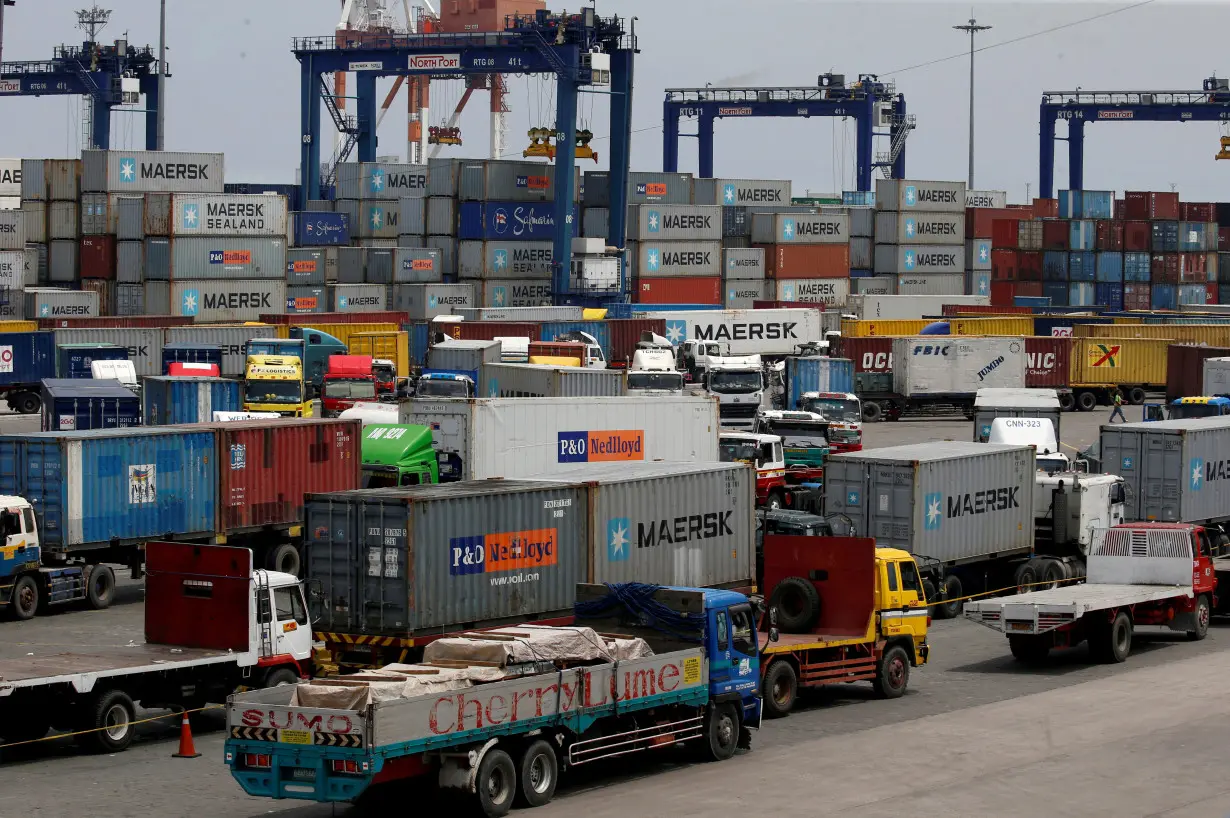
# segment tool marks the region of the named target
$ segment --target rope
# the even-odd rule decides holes
[[[608,594],[597,600],[576,603],[575,611],[578,618],[597,618],[616,610],[632,614],[644,625],[674,638],[695,642],[701,638],[706,622],[705,613],[691,614],[680,613],[655,600],[653,595],[663,586],[632,582],[607,584]]]
[[[211,710],[223,709],[225,705],[215,704],[192,709],[187,709],[153,717],[118,724],[66,733],[58,733],[40,738],[13,742],[0,743],[0,750],[14,747],[67,738],[123,727],[134,726],[177,717],[182,718],[183,715]]]

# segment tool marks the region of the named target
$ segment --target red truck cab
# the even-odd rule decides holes
[[[373,372],[373,360],[372,356],[354,355],[331,355],[328,362],[328,368],[324,376],[321,396],[323,417],[337,417],[345,410],[353,407],[356,402],[372,402],[378,400],[377,382]]]

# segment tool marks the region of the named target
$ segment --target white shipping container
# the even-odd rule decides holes
[[[900,274],[965,272],[964,244],[940,246],[877,244],[874,250],[874,270],[876,274]]]
[[[966,189],[965,194],[965,208],[987,208],[1002,209],[1007,207],[1007,196],[1006,191],[978,190]]]
[[[854,278],[850,279],[850,294],[847,299],[847,311],[855,298],[864,295],[883,295],[896,293],[897,280],[896,276],[873,276]]]
[[[693,180],[694,198],[697,204],[710,205],[720,205],[729,207],[791,205],[792,182],[788,180],[723,179],[697,179]]]
[[[719,241],[722,237],[722,213],[719,205],[682,205],[644,204],[633,206],[633,216],[628,225],[628,239],[649,241]]]
[[[775,282],[762,279],[737,279],[723,281],[724,305],[725,309],[753,309],[755,300],[774,299],[775,287]]]
[[[387,307],[387,286],[382,284],[339,284],[330,286],[330,303],[333,311],[340,313],[384,311]]]
[[[893,383],[895,392],[910,397],[973,395],[981,388],[1025,388],[1026,356],[1022,338],[930,336],[894,338],[893,343]]]
[[[900,213],[889,211],[876,213],[875,230],[875,243],[880,244],[953,245],[963,241],[965,232],[965,213],[923,212]]]
[[[396,200],[406,197],[422,197],[426,195],[428,180],[427,165],[380,163],[349,163],[337,165],[337,199],[373,199]]]
[[[553,246],[551,242],[535,242],[459,241],[458,246],[457,272],[460,278],[524,279],[539,278],[550,279],[552,272]]]
[[[852,312],[861,320],[916,320],[928,316],[941,315],[944,304],[986,306],[990,304],[989,296],[983,295],[938,296],[916,295],[878,295],[869,293],[860,297],[850,299],[847,311]]]
[[[99,317],[99,297],[96,292],[84,290],[74,290],[51,288],[28,288],[24,291],[25,305],[25,313],[30,320],[75,317]]]
[[[28,215],[25,210],[5,210],[0,212],[0,250],[15,250],[24,249],[28,239],[26,227],[26,222]]]
[[[821,303],[831,307],[844,307],[849,293],[849,278],[819,278],[817,279],[776,279],[776,300],[787,302]]]
[[[0,198],[15,198],[20,199],[22,195],[22,159],[0,159]]]
[[[664,461],[717,463],[719,422],[716,399],[698,396],[625,397],[480,399],[468,401],[434,401],[414,400],[400,404],[398,423],[429,425],[433,430],[433,444],[440,456],[441,479],[543,478],[573,464]]]
[[[965,195],[966,187],[965,182],[876,179],[876,210],[881,211],[924,211],[963,212],[965,208]]]
[[[897,293],[903,295],[961,295],[965,294],[966,280],[966,273],[933,273],[923,274],[898,275],[897,280]]]
[[[1208,396],[1230,394],[1230,357],[1206,358],[1203,363],[1203,395]]]
[[[736,280],[764,280],[766,272],[764,248],[728,248],[723,250],[723,257],[722,274],[727,281]]]
[[[427,320],[439,315],[452,315],[459,307],[476,307],[475,290],[473,284],[392,284],[393,297],[389,309],[409,313],[410,320]]]
[[[110,192],[125,193],[148,192],[167,192],[222,193],[224,189],[224,158],[222,154],[208,153],[180,153],[161,151],[120,151],[84,150],[82,154],[82,168],[81,189],[85,192]]]
[[[848,243],[850,236],[850,216],[844,213],[805,214],[799,213],[753,213],[751,237],[754,243],[772,244],[781,243],[810,244],[839,244]]]
[[[712,277],[721,275],[722,249],[719,241],[689,242],[676,241],[670,242],[645,241],[641,242],[628,242],[628,256],[632,275],[651,277]]]
[[[38,253],[36,249],[27,248],[20,250],[6,250],[0,251],[0,290],[19,291],[29,287],[37,287],[38,261]],[[16,295],[15,299],[20,301],[20,296]]]
[[[484,320],[532,320],[525,318],[516,318],[494,317],[508,312],[507,308],[517,309],[542,308],[552,309],[553,294],[552,281],[548,278],[517,280],[491,279],[473,282],[479,291],[483,308],[495,308],[482,311]],[[459,314],[464,314],[465,310],[458,310]]]
[[[778,356],[797,354],[796,345],[823,340],[822,319],[815,308],[761,310],[704,310],[633,312],[633,317],[660,318],[665,321],[666,336],[671,343],[677,345],[688,339],[711,340],[729,344],[731,355],[747,355],[756,354]]]
[[[126,348],[130,359],[133,363],[137,376],[162,375],[161,361],[164,330],[159,328],[93,328],[83,329],[55,329],[55,342],[57,346],[69,344],[100,343],[111,344]]]
[[[212,195],[192,194],[176,194],[172,200],[173,236],[253,236],[284,237],[288,235],[288,207],[286,196],[263,194],[216,194]]]
[[[261,314],[284,314],[286,304],[286,283],[284,279],[211,280],[175,280],[170,292],[172,314],[193,317],[197,323],[257,321]]]

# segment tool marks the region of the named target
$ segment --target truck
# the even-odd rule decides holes
[[[244,411],[263,412],[276,412],[283,417],[311,417],[313,413],[312,400],[307,396],[300,358],[260,354],[250,354],[247,359],[244,381]]]
[[[823,313],[819,308],[787,308],[781,309],[682,310],[633,312],[637,316],[665,320],[664,336],[673,344],[678,345],[689,339],[700,341],[713,341],[728,345],[726,354],[738,356],[757,355],[771,359],[780,359],[796,353],[798,345],[825,342]]]
[[[974,442],[987,442],[991,432],[991,423],[996,418],[1035,418],[1049,420],[1054,428],[1055,441],[1061,440],[1061,408],[1058,394],[1052,389],[1025,388],[1021,389],[1003,388],[979,388],[975,394],[974,409]]]
[[[874,417],[898,418],[903,414],[933,413],[937,411],[955,411],[972,418],[977,390],[988,387],[1024,389],[1027,358],[1023,338],[975,337],[927,335],[915,337],[894,338],[892,346],[893,372],[891,393],[863,393],[864,416],[868,417],[866,406],[872,403],[879,405]]]
[[[722,462],[743,463],[756,469],[756,505],[769,509],[798,508],[811,502],[822,487],[823,468],[800,466],[788,468],[782,438],[776,435],[747,432],[722,431],[720,435],[720,458]]]
[[[376,379],[373,373],[373,360],[369,355],[330,355],[327,371],[324,377],[321,394],[322,416],[327,417],[336,417],[359,401],[371,402],[378,399]]]
[[[1121,394],[1127,404],[1142,405],[1151,391],[1164,391],[1167,383],[1168,346],[1175,341],[1164,338],[1140,338],[1074,337],[1072,342],[1069,384],[1078,410],[1091,411],[1099,405],[1110,405],[1116,393]],[[1093,330],[1094,325],[1081,325],[1081,328]]]
[[[465,658],[391,667],[387,674],[338,689],[342,696],[321,696],[331,689],[302,685],[236,694],[228,701],[225,758],[233,777],[248,795],[332,803],[355,800],[374,784],[421,777],[467,798],[468,807],[491,818],[506,815],[515,802],[537,807],[551,801],[562,771],[667,746],[695,747],[701,757],[722,762],[750,743],[750,730],[760,724],[759,667],[754,609],[747,597],[737,592],[632,584],[582,585],[575,590],[577,620],[593,627],[519,628],[440,642],[440,655]],[[401,683],[400,695],[389,690],[376,705],[372,691],[382,677]],[[514,639],[522,648],[486,639]],[[475,651],[473,641],[497,650]]]
[[[1165,420],[1179,420],[1221,417],[1230,415],[1230,397],[1222,395],[1207,395],[1203,396],[1192,396],[1177,398],[1165,406],[1153,403],[1145,403],[1142,407],[1142,421],[1151,422]]]
[[[330,356],[340,354],[348,354],[349,350],[345,342],[332,334],[310,326],[291,326],[287,328],[288,339],[255,339],[249,342],[247,354],[293,354],[289,352],[275,351],[265,351],[269,348],[262,345],[268,340],[276,340],[283,343],[288,340],[301,340],[303,344],[300,357],[303,369],[307,394],[311,397],[319,397]]]
[[[439,483],[439,473],[436,453],[432,446],[431,430],[427,426],[389,423],[373,423],[364,425],[362,440],[361,488],[380,488]]]
[[[1127,523],[1100,531],[1089,552],[1085,583],[967,602],[964,613],[968,619],[1006,634],[1013,657],[1024,663],[1043,662],[1053,649],[1071,648],[1087,641],[1091,661],[1117,664],[1126,660],[1131,650],[1135,627],[1158,626],[1185,633],[1194,642],[1206,637],[1219,581],[1213,570],[1212,545],[1203,527],[1179,523]]]
[[[313,673],[311,627],[302,586],[294,575],[252,568],[252,553],[242,548],[152,541],[147,544],[144,641],[112,646],[98,645],[0,660],[0,734],[7,743],[37,740],[53,729],[75,732],[78,745],[97,753],[114,753],[126,749],[135,738],[136,707],[196,709],[210,702],[221,703],[238,688],[291,687]],[[35,579],[34,569],[18,578],[17,596],[31,596]],[[68,590],[68,579],[44,575],[45,586]],[[96,584],[102,565],[86,581]],[[97,591],[91,591],[93,604],[99,608]],[[32,519],[27,506],[19,516]]]
[[[911,669],[928,663],[927,635],[930,622],[918,568],[913,557],[901,549],[876,547],[875,539],[861,537],[800,536],[766,533],[763,540],[763,586],[770,610],[760,629],[762,698],[766,717],[783,717],[793,709],[800,690],[868,680],[881,698],[898,698],[907,691]]]
[[[777,436],[781,438],[784,452],[784,461],[787,469],[796,468],[821,469],[830,450],[828,443],[828,422],[820,415],[805,411],[762,410],[756,416],[752,430],[753,434]]]
[[[387,362],[391,366],[390,379],[395,389],[396,379],[404,379],[410,377],[413,364],[409,349],[409,333],[405,331],[394,332],[364,332],[352,334],[348,340],[348,352],[352,355],[367,355],[373,358],[374,362]]]
[[[575,366],[593,369],[607,369],[607,362],[602,348],[594,336],[582,330],[558,334],[553,341],[530,341],[527,350],[528,362],[537,363],[536,358],[567,358],[576,360]]]
[[[1015,445],[1030,445],[1035,449],[1036,457],[1035,461],[1038,471],[1048,473],[1069,471],[1073,467],[1067,455],[1060,451],[1054,425],[1044,418],[1024,417],[996,417],[990,422],[988,436],[984,442]]]
[[[0,361],[11,360],[11,366],[0,366],[0,398],[4,399],[10,410],[22,414],[36,414],[42,409],[41,384],[43,379],[56,377],[56,341],[54,332],[10,332],[0,334]]]
[[[462,399],[474,398],[476,394],[476,383],[469,374],[461,372],[439,371],[425,371],[418,378],[415,384],[415,397],[422,399],[458,398]]]
[[[806,391],[801,394],[799,408],[803,411],[820,415],[828,425],[827,435],[829,448],[835,453],[857,451],[861,451],[863,447],[863,414],[862,405],[857,395],[851,392],[822,392]]]
[[[671,349],[636,349],[628,371],[627,388],[629,393],[644,395],[682,395],[684,388],[684,375],[676,367],[676,356]]]
[[[785,358],[783,408],[794,410],[806,410],[803,404],[804,396],[810,393],[836,393],[845,394],[853,391],[854,364],[852,360],[821,355],[805,355]]]
[[[758,354],[749,356],[710,358],[703,374],[704,391],[718,400],[721,419],[724,427],[735,429],[750,429],[754,424],[756,415],[765,403],[765,393],[768,387],[764,374],[762,359]]]

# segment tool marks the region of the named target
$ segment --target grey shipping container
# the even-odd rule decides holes
[[[28,241],[26,226],[27,212],[23,210],[0,210],[0,250],[14,250],[23,249]]]
[[[586,488],[577,485],[506,480],[312,495],[306,497],[306,575],[332,603],[323,607],[316,627],[330,631],[387,635],[404,635],[515,622],[570,613],[577,583],[587,579],[589,549]]]
[[[174,280],[238,279],[285,279],[287,242],[285,238],[180,237],[171,240],[171,261],[170,278]]]
[[[876,211],[869,207],[852,207],[844,209],[850,220],[850,237],[870,238],[875,235],[875,219]]]
[[[550,278],[554,246],[549,242],[504,242],[458,241],[457,274],[462,278],[493,279],[515,279]]]
[[[456,198],[458,194],[461,167],[465,162],[473,160],[455,159],[428,159],[428,178],[427,195],[433,197],[443,197]]]
[[[467,308],[459,309],[455,312],[466,321],[497,321],[510,322],[581,321],[584,317],[584,308],[577,306],[541,306],[531,305],[518,307],[509,305],[504,307],[471,309]]]
[[[550,279],[537,278],[520,280],[502,279],[476,280],[475,284],[478,296],[483,308],[493,308],[496,313],[504,312],[506,308],[539,308],[552,303],[552,285]],[[494,318],[490,320],[522,320],[520,319],[499,319]]]
[[[850,236],[850,217],[846,214],[804,214],[756,213],[752,216],[752,242],[768,244],[784,243],[803,244],[837,244],[848,243]]]
[[[742,207],[750,205],[789,205],[791,201],[792,182],[787,180],[715,179],[698,178],[693,181],[694,201],[700,205],[719,205],[729,207]]]
[[[1212,522],[1230,519],[1230,418],[1222,417],[1101,426],[1100,451],[1104,470],[1121,475],[1128,485],[1126,515],[1127,520],[1145,520],[1153,522]]]
[[[19,301],[21,290],[31,287],[37,287],[37,281],[38,251],[28,247],[21,250],[8,250],[0,251],[0,290],[6,290],[14,293]]]
[[[23,201],[20,210],[25,213],[24,222],[26,243],[46,244],[47,239],[47,213],[48,203],[44,201]]]
[[[966,183],[946,181],[894,180],[876,179],[876,210],[881,211],[926,211],[964,213]]]
[[[325,253],[325,277],[326,283],[334,283],[337,281],[339,261],[339,251],[345,248],[337,247],[323,248]]]
[[[308,200],[305,210],[308,212],[334,212],[334,203],[330,200],[318,200]]]
[[[755,300],[775,300],[775,282],[763,279],[741,279],[723,281],[723,306],[727,309],[753,309]]]
[[[28,201],[45,201],[47,197],[47,178],[45,160],[37,159],[22,159],[21,164],[22,174],[20,199]]]
[[[677,277],[690,276],[707,277],[720,276],[722,271],[722,249],[719,241],[703,242],[644,242],[628,242],[628,255],[631,273],[635,276],[658,277]]]
[[[992,269],[991,261],[992,239],[976,238],[966,241],[966,266],[968,270],[979,271],[988,271]]]
[[[466,160],[456,167],[457,179],[457,198],[462,201],[552,201],[554,197],[555,165],[515,160]],[[573,202],[578,200],[581,178],[579,168],[573,167]]]
[[[26,249],[35,251],[38,257],[37,272],[37,283],[41,285],[47,283],[49,279],[49,257],[48,246],[44,243],[38,244],[27,244]]]
[[[425,235],[409,234],[404,233],[398,236],[397,243],[397,247],[412,248],[422,248],[426,247],[426,239]]]
[[[850,237],[850,269],[872,270],[873,264],[873,242],[871,238],[865,237]]]
[[[896,392],[907,397],[940,396],[972,396],[981,388],[1024,388],[1027,362],[1024,339],[1019,337],[925,336],[893,338],[893,387]]]
[[[62,240],[48,242],[48,282],[55,284],[68,284],[75,283],[78,279],[78,242],[74,240]]]
[[[147,237],[151,236],[170,237],[172,225],[171,206],[171,195],[167,193],[149,193],[144,195],[144,232]]]
[[[141,284],[144,280],[144,256],[145,244],[141,241],[119,241],[116,245],[117,258],[116,265],[116,282],[127,284]]]
[[[285,312],[286,282],[280,279],[206,280],[175,280],[170,291],[171,314],[193,317],[197,322],[229,322],[258,320],[261,314],[279,314]]]
[[[400,208],[398,203],[385,200],[337,200],[335,212],[347,214],[351,228],[351,235],[363,239],[388,239],[395,240],[402,231],[400,227]]]
[[[56,346],[61,346],[69,344],[108,344],[126,348],[130,359],[138,376],[155,375],[162,374],[161,356],[162,352],[164,330],[156,328],[91,328],[87,329],[55,329]]]
[[[397,200],[406,197],[421,197],[426,195],[428,184],[428,166],[424,165],[381,163],[343,163],[337,166],[336,199]]]
[[[904,274],[897,277],[897,293],[903,295],[963,295],[966,291],[966,279],[964,273],[930,273],[928,274]]]
[[[316,287],[323,286],[326,282],[326,255],[323,248],[296,248],[287,250],[286,261],[286,279],[289,286],[301,286]]]
[[[75,159],[54,159],[45,161],[45,173],[47,180],[48,199],[52,201],[78,201],[83,188],[81,183],[82,169],[82,161]]]
[[[287,286],[286,312],[291,314],[308,313],[320,313],[327,312],[330,304],[329,293],[327,286]]]
[[[140,196],[120,196],[115,206],[118,212],[116,234],[119,241],[143,240],[145,236],[144,224],[145,218],[145,198]]]
[[[146,280],[166,281],[170,279],[171,269],[171,252],[170,239],[160,237],[146,238],[145,245],[145,257],[144,270]]]
[[[722,275],[727,280],[747,280],[764,279],[766,274],[763,248],[746,248],[744,249],[724,249],[723,254]]]
[[[716,241],[722,238],[721,207],[714,205],[674,205],[655,204],[633,206],[634,217],[629,219],[627,239],[647,241]]]
[[[202,153],[177,153],[161,151],[115,151],[87,150],[82,152],[82,190],[89,192],[169,192],[222,193],[224,188],[224,159],[222,154]]]
[[[874,251],[873,269],[878,274],[949,273],[964,272],[964,245],[937,246],[900,245],[876,244]]]
[[[457,231],[456,200],[449,198],[432,197],[427,200],[427,213],[426,226],[428,235],[456,236]]]
[[[850,295],[881,294],[896,294],[897,276],[874,276],[872,277],[862,277],[850,279]]]
[[[146,280],[144,288],[144,298],[147,313],[154,315],[173,314],[171,299],[171,286],[169,281],[154,281]]]
[[[221,374],[226,377],[241,377],[244,373],[245,356],[244,347],[249,340],[256,338],[272,338],[277,336],[277,329],[272,326],[197,326],[195,327],[170,327],[165,330],[165,342],[169,344],[200,344],[220,347],[222,354],[222,363]]]
[[[115,300],[113,311],[115,315],[125,317],[145,315],[144,285],[134,284],[117,283],[115,289]]]
[[[400,199],[399,206],[399,224],[402,235],[410,235],[423,236],[427,234],[427,204],[429,199],[421,197],[411,198]]]
[[[965,213],[937,212],[914,212],[900,213],[889,211],[876,213],[875,228],[875,240],[877,244],[954,245],[963,241],[965,232]]]
[[[368,247],[365,273],[365,283],[387,285],[393,283],[393,271],[397,247]]]
[[[431,283],[441,281],[440,260],[442,252],[436,249],[400,247],[394,252],[392,275],[393,283]]]
[[[504,363],[486,363],[481,367],[478,394],[484,397],[618,397],[626,394],[625,371],[613,369],[595,369]]]
[[[118,218],[113,222],[111,217],[112,195],[104,193],[86,193],[81,196],[80,209],[80,235],[100,235],[117,232]],[[75,203],[53,203],[48,209],[50,214],[59,212],[58,218],[61,222],[64,218],[63,206]],[[71,238],[71,236],[53,236],[57,238]]]
[[[330,310],[339,313],[384,311],[387,307],[387,286],[380,284],[338,284],[329,286],[330,296]]]
[[[582,235],[586,237],[596,237],[607,238],[609,233],[609,209],[605,207],[585,207],[582,213]]]
[[[426,247],[440,250],[440,269],[443,276],[457,276],[457,250],[459,242],[456,238],[445,236],[429,236],[426,241]]]
[[[47,211],[47,235],[49,240],[71,240],[76,241],[80,236],[79,210],[76,202],[53,201],[49,205]],[[103,217],[103,228],[107,227],[105,213]],[[105,230],[99,232],[109,232]]]
[[[687,173],[630,172],[629,176],[627,201],[629,205],[652,203],[675,204],[690,204],[693,200],[693,176]],[[606,171],[590,171],[584,175],[584,190],[582,201],[587,206],[610,207],[610,173]]]
[[[338,247],[338,261],[336,282],[340,284],[359,284],[364,283],[366,259],[366,249],[361,247]]]
[[[848,515],[859,534],[875,538],[880,547],[894,547],[950,564],[960,564],[1033,550],[1034,538],[1035,453],[1032,447],[952,441],[897,446],[836,455],[825,460],[825,513]]]
[[[286,238],[288,234],[288,205],[286,196],[266,194],[179,194],[174,195],[171,206],[174,236],[249,236]]]
[[[427,351],[426,364],[429,369],[478,372],[486,364],[501,362],[502,346],[499,341],[471,340],[452,340],[431,346]]]
[[[6,200],[6,203],[16,200],[16,207],[20,207],[20,202],[22,190],[22,159],[4,159],[0,158],[0,199]]]

